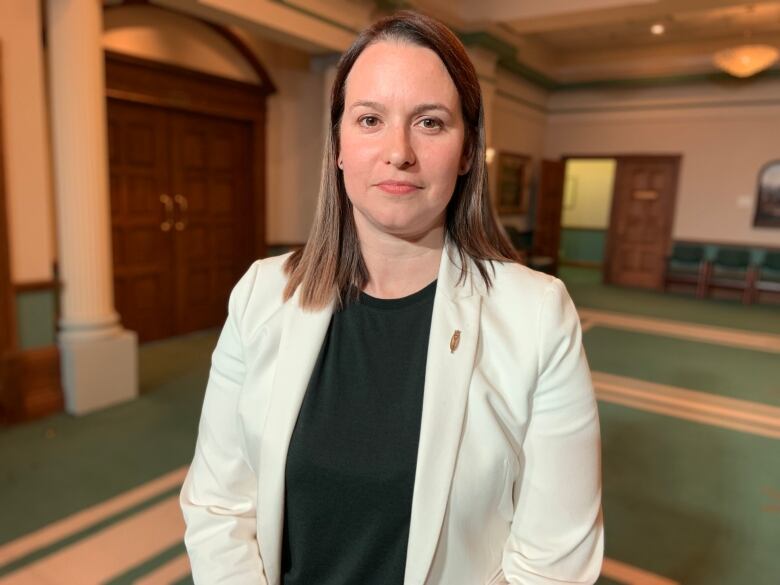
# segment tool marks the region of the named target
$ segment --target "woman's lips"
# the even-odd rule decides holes
[[[388,193],[395,194],[405,194],[410,193],[418,189],[418,187],[414,185],[401,183],[381,183],[376,186],[380,189]]]

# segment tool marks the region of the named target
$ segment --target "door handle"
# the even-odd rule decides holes
[[[180,194],[176,194],[174,197],[176,204],[178,204],[182,215],[184,219],[175,222],[175,229],[178,231],[182,231],[187,227],[187,222],[186,218],[188,209],[188,202],[186,198]]]
[[[160,229],[164,232],[170,231],[173,224],[173,213],[174,211],[173,206],[174,204],[172,198],[166,194],[160,194],[160,200],[165,208],[166,218],[160,225]]]

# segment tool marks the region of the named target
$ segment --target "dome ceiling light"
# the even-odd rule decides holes
[[[735,77],[746,78],[756,74],[772,66],[780,58],[780,53],[776,47],[764,44],[747,44],[719,51],[713,55],[713,60],[716,66]]]

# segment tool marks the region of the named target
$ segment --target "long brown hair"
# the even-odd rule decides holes
[[[437,20],[414,11],[404,10],[380,20],[362,32],[339,60],[331,96],[330,124],[323,162],[317,209],[310,236],[305,246],[291,255],[284,264],[288,279],[283,298],[288,300],[300,285],[300,305],[308,310],[326,307],[335,298],[338,307],[367,284],[369,275],[362,256],[350,200],[347,195],[342,174],[337,164],[340,140],[340,124],[345,105],[345,85],[348,74],[359,56],[369,45],[386,40],[401,41],[431,49],[442,59],[459,93],[465,128],[464,149],[471,161],[469,172],[459,175],[445,215],[445,234],[454,243],[461,260],[461,281],[465,279],[469,257],[473,260],[488,289],[493,284],[486,265],[490,261],[517,261],[516,252],[498,225],[490,200],[486,175],[484,114],[478,77],[463,45],[451,30]]]

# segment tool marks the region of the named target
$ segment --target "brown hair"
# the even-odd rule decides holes
[[[464,149],[471,161],[469,172],[459,175],[445,215],[445,232],[458,250],[462,268],[459,282],[465,280],[468,256],[474,261],[488,289],[493,283],[486,266],[487,261],[517,261],[517,254],[499,227],[490,202],[486,175],[484,115],[480,87],[476,72],[462,44],[452,31],[437,20],[414,11],[404,10],[382,19],[361,33],[340,59],[332,89],[329,131],[323,161],[318,203],[312,231],[304,248],[293,253],[284,264],[289,277],[284,293],[284,300],[288,299],[301,287],[300,303],[303,308],[314,309],[325,307],[335,298],[339,308],[352,295],[363,289],[369,277],[362,255],[353,216],[352,205],[347,195],[341,171],[337,165],[340,140],[340,124],[344,109],[346,79],[357,58],[369,45],[386,40],[401,41],[431,49],[442,59],[459,93],[465,129]]]

